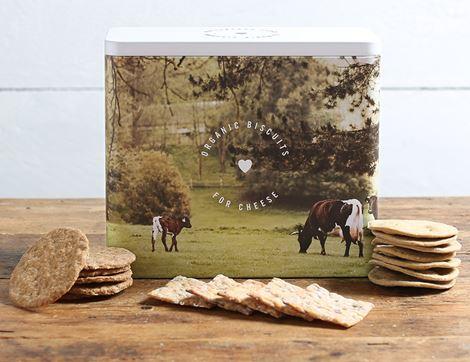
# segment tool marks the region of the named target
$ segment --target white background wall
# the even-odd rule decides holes
[[[108,27],[118,26],[363,26],[372,28],[383,40],[380,195],[388,196],[470,195],[470,0],[402,0],[388,1],[366,0],[330,0],[324,1],[278,0],[252,1],[140,0],[129,1],[119,0],[1,0],[0,7],[0,197],[97,197],[104,195],[103,41]]]

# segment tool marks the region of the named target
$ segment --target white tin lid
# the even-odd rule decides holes
[[[220,28],[184,27],[118,27],[109,29],[105,43],[105,55],[126,56],[212,56],[221,55],[234,56],[238,55],[245,56],[368,56],[380,54],[380,41],[371,31],[361,28],[326,28],[304,27],[224,27]]]

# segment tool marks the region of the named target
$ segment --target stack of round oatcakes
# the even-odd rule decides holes
[[[371,262],[375,266],[368,275],[370,281],[376,284],[384,286],[395,286],[416,287],[438,289],[449,289],[454,285],[459,272],[458,268],[461,262],[456,256],[456,252],[461,249],[461,244],[457,241],[458,230],[454,227],[446,224],[422,220],[399,220],[389,219],[387,220],[374,220],[369,223],[369,228],[376,237],[372,242],[374,247]]]
[[[91,247],[87,258],[85,267],[81,271],[77,280],[66,296],[74,298],[81,297],[107,296],[116,294],[131,286],[133,282],[131,267],[131,263],[135,261],[135,255],[126,249],[114,247]]]
[[[135,260],[135,255],[126,249],[111,247],[90,247],[86,235],[78,229],[65,227],[54,229],[33,243],[23,255],[11,274],[9,285],[9,292],[10,300],[18,307],[29,309],[33,309],[46,306],[62,298],[73,300],[96,296],[108,296],[116,294],[132,285],[132,273],[129,265]]]

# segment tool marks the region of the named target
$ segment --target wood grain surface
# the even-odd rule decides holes
[[[468,300],[470,285],[468,239],[470,235],[470,198],[391,199],[380,200],[381,218],[423,218],[451,223],[460,229],[463,249],[458,255],[462,259],[461,274],[455,287],[448,291],[440,292],[402,288],[385,288],[376,286],[361,278],[294,279],[290,281],[301,286],[316,282],[330,290],[346,296],[372,302],[376,306],[363,322],[347,330],[324,322],[311,323],[291,318],[275,319],[259,314],[249,317],[221,310],[202,310],[169,305],[150,300],[146,296],[147,292],[164,284],[165,280],[136,280],[132,287],[115,297],[85,302],[60,302],[37,311],[28,311],[13,307],[8,298],[8,278],[12,269],[26,248],[43,233],[56,226],[68,225],[82,228],[88,235],[92,243],[104,243],[104,200],[0,200],[0,360],[93,360],[102,359],[177,360],[326,360],[351,361],[470,360],[470,304]]]

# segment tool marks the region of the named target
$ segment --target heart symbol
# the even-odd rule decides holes
[[[252,165],[252,161],[250,160],[242,160],[242,159],[238,161],[238,166],[243,173],[246,173],[251,169]]]

